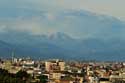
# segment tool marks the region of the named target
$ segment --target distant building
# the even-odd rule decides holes
[[[46,71],[64,71],[65,69],[65,62],[64,61],[56,60],[49,60],[51,61],[46,61],[45,63],[45,67]]]
[[[25,60],[23,62],[23,68],[33,68],[35,63],[35,62],[29,59]]]

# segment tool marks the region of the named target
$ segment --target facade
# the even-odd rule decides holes
[[[48,71],[64,71],[65,69],[65,62],[58,60],[52,60],[50,61],[46,61],[45,64],[45,70]]]

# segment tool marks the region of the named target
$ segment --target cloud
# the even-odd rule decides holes
[[[125,19],[125,11],[124,6],[125,0],[19,0],[21,1],[17,0],[4,0],[0,1],[0,9],[1,7],[4,13],[6,10],[6,9],[10,9],[8,10],[6,11],[10,11],[9,12],[12,10],[14,11],[11,11],[14,12],[19,13],[15,11],[17,11],[18,10],[14,10],[12,9],[16,8],[19,9],[23,8],[24,9],[29,9],[37,11],[43,11],[54,12],[61,11],[67,9],[81,10],[82,9],[86,10],[99,14],[106,14],[112,16],[114,16],[121,19]]]
[[[24,15],[25,16],[16,17],[12,19],[10,18],[9,20],[1,21],[0,22],[0,28],[5,28],[0,30],[3,32],[9,32],[12,30],[14,30],[20,32],[25,32],[34,35],[48,34],[46,35],[52,34],[58,32],[63,32],[73,37],[78,38],[100,38],[104,39],[111,38],[123,38],[125,29],[124,30],[125,25],[120,20],[113,18],[105,16],[99,16],[92,13],[85,11],[81,11],[69,10],[67,11],[63,11],[55,13],[45,12],[34,12],[33,16],[32,14],[31,16],[30,13],[28,17]]]
[[[26,32],[32,34],[38,35],[39,34],[49,34],[57,32],[64,32],[71,35],[71,36],[76,37],[84,38],[91,37],[97,37],[102,38],[106,35],[111,38],[116,36],[119,37],[124,36],[123,31],[124,31],[123,27],[125,27],[120,20],[114,19],[115,18],[99,15],[101,13],[106,13],[109,15],[115,16],[118,17],[124,17],[124,15],[120,15],[124,9],[125,8],[121,8],[122,5],[119,7],[116,7],[116,5],[120,5],[121,1],[123,3],[123,0],[119,0],[119,2],[110,0],[100,0],[102,1],[96,0],[51,0],[19,0],[21,1],[15,0],[3,0],[5,1],[0,1],[0,29],[1,27],[0,31],[3,32],[9,31],[10,29],[22,32]],[[96,13],[92,13],[84,10],[88,10],[94,12]],[[117,30],[119,31],[117,35],[114,30],[118,31]],[[118,11],[119,11],[119,14],[114,13]],[[114,28],[114,27],[120,27],[115,29]],[[114,4],[111,3],[114,2]]]

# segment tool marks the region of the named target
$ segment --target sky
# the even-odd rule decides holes
[[[118,37],[123,36],[124,36],[123,32],[121,31],[124,31],[122,22],[120,23],[118,22],[123,21],[125,20],[125,10],[124,6],[125,0],[0,0],[0,33],[4,33],[10,30],[10,29],[18,31],[22,31],[22,32],[26,31],[36,35],[43,33],[45,34],[49,34],[57,32],[64,32],[76,37],[90,37],[95,36],[95,37],[101,34],[103,36],[106,34],[113,35],[110,37],[115,36],[116,36],[115,32],[115,29],[114,28],[112,33],[112,29],[108,30],[115,24],[112,24],[112,22],[116,23],[115,27],[117,26],[119,27],[120,25],[120,29],[116,29],[117,32],[119,30],[119,34]],[[115,22],[111,19],[114,18],[115,18],[116,21]],[[108,24],[107,20],[108,20],[110,24]],[[106,27],[110,27],[108,29]],[[96,21],[93,20],[97,19],[96,20]],[[98,25],[98,26],[95,25],[99,24]],[[105,19],[104,21],[102,20]],[[109,19],[110,17],[110,21]],[[91,27],[90,25],[91,23]]]
[[[31,9],[38,10],[53,11],[63,9],[75,9],[77,10],[82,9],[94,12],[98,14],[98,13],[101,14],[105,14],[117,17],[123,19],[125,19],[125,11],[124,6],[125,0],[20,0],[22,1],[18,0],[1,0],[0,3],[0,8],[9,8],[7,9],[14,8],[27,8]]]

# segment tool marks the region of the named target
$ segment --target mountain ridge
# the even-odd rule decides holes
[[[92,13],[84,11],[69,11],[68,9],[68,12],[60,13],[57,14],[44,17],[44,15],[40,16],[39,19],[32,19],[30,22],[28,18],[28,23],[26,22],[24,18],[20,20],[13,21],[5,26],[3,30],[4,31],[0,33],[0,40],[4,42],[0,42],[0,52],[1,56],[11,57],[11,53],[14,48],[15,50],[15,54],[17,57],[26,56],[30,56],[34,58],[39,58],[37,57],[46,58],[56,58],[73,59],[77,59],[79,60],[84,59],[89,60],[93,59],[98,60],[121,60],[125,61],[125,55],[124,57],[125,51],[125,41],[124,34],[125,28],[125,23],[115,18],[104,16],[93,15]],[[38,30],[38,31],[42,30],[43,31],[39,33],[41,34],[34,34],[34,30],[38,29],[37,28],[36,26],[39,25],[39,23],[42,24]],[[35,26],[35,28],[32,27],[32,24]],[[48,32],[45,35],[44,32]],[[36,24],[34,24],[33,24],[35,21]],[[52,30],[52,33],[48,33],[51,32]]]
[[[58,38],[57,40],[53,39],[53,40],[48,37],[48,39],[47,40],[42,42],[43,41],[36,42],[39,40],[34,40],[36,39],[32,37],[34,41],[30,41],[29,40],[29,44],[25,43],[12,45],[5,42],[6,43],[2,43],[1,47],[5,45],[10,45],[10,48],[9,46],[5,48],[4,47],[4,51],[0,52],[2,54],[4,54],[5,50],[9,47],[9,53],[4,55],[11,57],[11,53],[15,48],[15,56],[19,57],[23,56],[25,57],[30,56],[34,58],[38,57],[43,58],[58,58],[69,59],[88,60],[106,60],[107,58],[107,62],[109,60],[124,60],[124,54],[121,54],[125,52],[124,51],[125,47],[123,46],[121,47],[124,43],[125,42],[121,43],[118,41],[114,41],[114,43],[112,42],[106,41],[106,42],[101,40],[95,39],[89,39],[83,40],[74,39],[74,41],[71,40],[69,43],[66,39],[66,42],[64,38],[63,42],[61,38],[60,41]],[[43,36],[39,36],[39,39],[42,39]],[[64,33],[60,35],[64,36]],[[68,40],[72,39],[74,38],[71,38]],[[58,44],[57,42],[58,40]],[[66,34],[65,35],[66,37]],[[34,42],[34,45],[33,43]],[[119,45],[116,45],[117,44]]]

